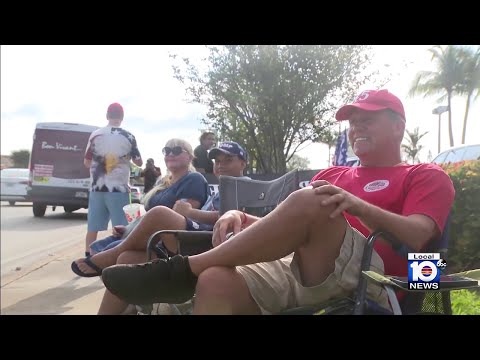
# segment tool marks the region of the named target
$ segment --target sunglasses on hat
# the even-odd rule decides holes
[[[176,156],[180,155],[183,152],[187,152],[183,148],[179,146],[176,146],[172,148],[170,147],[165,147],[162,149],[162,153],[166,156],[172,154]]]

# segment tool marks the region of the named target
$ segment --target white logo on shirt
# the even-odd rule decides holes
[[[371,182],[366,185],[365,184],[364,191],[367,192],[373,192],[382,190],[388,187],[389,185],[389,181],[387,180],[376,180],[372,182]]]

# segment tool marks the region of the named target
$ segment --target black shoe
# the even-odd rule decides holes
[[[107,289],[115,295],[131,304],[140,305],[156,303],[183,303],[191,299],[194,294],[197,278],[191,271],[188,261],[188,256],[177,255],[169,259],[156,259],[150,262],[139,264],[121,264],[108,267],[103,270],[102,275],[102,279]]]

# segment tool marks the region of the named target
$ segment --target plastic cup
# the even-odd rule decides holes
[[[132,222],[141,216],[141,209],[140,204],[135,203],[131,203],[123,207],[123,210],[125,214],[127,220],[130,224]]]

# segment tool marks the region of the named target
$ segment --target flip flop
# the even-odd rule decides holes
[[[90,277],[101,276],[103,269],[102,269],[95,264],[93,262],[90,258],[91,257],[86,257],[85,259],[84,257],[84,262],[92,269],[96,271],[92,273],[86,273],[82,272],[75,261],[72,262],[71,267],[72,271],[79,276],[84,277]]]

